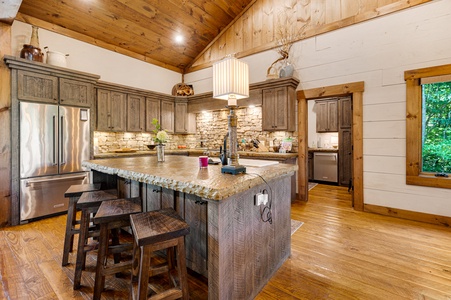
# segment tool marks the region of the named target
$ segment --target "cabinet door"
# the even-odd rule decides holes
[[[331,132],[338,132],[338,103],[335,99],[334,101],[328,101],[327,104],[327,109],[328,127],[328,131]]]
[[[162,129],[166,130],[167,132],[172,133],[174,132],[174,102],[168,101],[162,101],[161,104],[161,120],[160,124]]]
[[[325,101],[316,101],[315,105],[316,115],[316,131],[319,132],[327,132],[328,130],[327,108],[327,102]]]
[[[145,130],[149,132],[151,132],[156,129],[154,124],[153,126],[152,121],[154,118],[160,121],[160,109],[161,105],[160,104],[160,100],[154,99],[146,98],[146,114],[145,112],[146,118],[145,116],[146,121],[146,125]]]
[[[267,131],[274,131],[274,102],[275,94],[274,89],[263,89],[262,92],[262,130]]]
[[[58,102],[58,79],[57,77],[19,70],[18,73],[18,100],[24,100],[57,104]]]
[[[308,179],[309,181],[313,180],[313,172],[314,168],[313,163],[313,154],[312,152],[308,152]]]
[[[339,131],[339,185],[349,185],[352,178],[352,136],[351,129],[343,129]]]
[[[144,127],[145,115],[145,96],[140,96],[129,94],[127,97],[127,114],[126,112],[127,120],[127,131],[132,132],[139,132],[143,131]]]
[[[274,129],[279,131],[284,130],[288,130],[288,106],[287,89],[288,88],[284,87],[274,89],[274,105],[273,109],[274,117]]]
[[[339,114],[338,112],[339,118],[339,128],[342,129],[347,128],[351,128],[352,122],[352,105],[351,98],[341,98],[343,99],[339,99]]]
[[[187,103],[175,103],[175,133],[187,133]]]
[[[189,224],[190,228],[190,234],[185,237],[186,257],[186,263],[187,267],[194,271],[208,277],[207,265],[208,263],[208,257],[207,248],[208,238],[207,225],[208,221],[207,216],[207,207],[208,203],[197,196],[185,193],[185,205],[184,218],[185,222]]]
[[[174,190],[167,189],[151,184],[147,184],[145,189],[145,193],[143,193],[143,199],[145,204],[143,208],[146,211],[150,211],[162,209],[167,208],[175,208],[175,194]]]
[[[126,94],[121,93],[112,91],[110,98],[111,102],[110,105],[110,109],[111,131],[125,131],[126,127]]]
[[[97,127],[96,127],[98,131],[109,131],[111,130],[110,119],[110,108],[111,100],[110,102],[111,92],[107,90],[98,89],[97,92]]]
[[[93,102],[93,85],[90,83],[82,82],[75,80],[60,78],[59,82],[60,90],[60,104],[65,105],[85,107],[90,108]]]

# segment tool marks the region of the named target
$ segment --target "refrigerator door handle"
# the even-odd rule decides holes
[[[57,116],[53,115],[53,165],[57,165],[57,155],[56,146],[57,148],[56,141],[56,136],[57,132],[56,127],[56,117]]]
[[[45,179],[31,179],[26,181],[26,187],[29,187],[37,183],[43,183],[53,181],[51,182],[60,181],[75,180],[80,179],[82,180],[86,178],[88,176],[85,174],[81,174],[83,175],[71,176],[67,176],[59,178]]]
[[[60,157],[61,157],[60,161],[60,165],[62,165],[66,164],[65,158],[64,143],[64,127],[63,129],[64,123],[64,116],[61,116],[60,125]]]

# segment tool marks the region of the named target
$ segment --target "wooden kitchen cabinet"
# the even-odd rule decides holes
[[[352,154],[352,133],[351,128],[344,128],[339,130],[339,185],[349,185],[352,179],[352,163],[353,159]]]
[[[92,83],[85,82],[69,79],[64,78],[60,78],[59,81],[60,100],[60,104],[64,105],[77,106],[82,107],[91,108],[93,101],[94,87]]]
[[[199,197],[194,195],[184,193],[184,221],[190,225],[190,233],[185,238],[186,258],[186,264],[188,268],[207,277],[208,273],[207,267],[208,263],[208,235],[207,226],[208,222],[207,213],[208,202],[203,200]]]
[[[124,93],[101,89],[97,89],[97,131],[111,131],[118,132],[125,131],[126,127],[126,94]]]
[[[18,99],[21,100],[58,104],[58,77],[54,76],[31,72],[27,71],[19,70],[17,72],[18,76],[17,87],[18,87],[17,94]]]
[[[150,184],[143,185],[145,190],[142,192],[143,198],[143,210],[148,211],[157,210],[165,208],[172,208],[176,209],[175,198],[175,191]]]
[[[317,132],[338,132],[338,103],[336,99],[331,100],[320,100],[316,101],[316,128]]]
[[[135,95],[131,94],[127,94],[127,109],[126,113],[127,121],[126,131],[131,132],[140,132],[144,130],[145,124],[146,100],[144,96]]]
[[[145,131],[150,132],[151,132],[156,129],[155,125],[151,123],[154,118],[160,121],[160,117],[161,101],[158,99],[154,99],[147,97],[146,99],[146,103],[145,124]]]
[[[296,126],[295,121],[295,95],[289,91],[289,87],[283,86],[284,87],[279,87],[262,90],[262,129],[265,131],[295,131]]]
[[[339,128],[342,129],[347,128],[351,128],[352,124],[352,101],[350,97],[346,97],[348,98],[340,98],[338,101],[338,108],[339,124]]]
[[[176,100],[175,105],[175,120],[174,129],[175,133],[184,134],[192,134],[196,133],[196,123],[195,114],[188,113],[188,100]]]
[[[313,152],[308,152],[308,179],[309,181],[313,181],[314,180],[313,176],[314,172],[313,157]]]
[[[160,121],[161,129],[163,129],[170,133],[174,133],[174,102],[165,100],[161,101],[161,119]]]

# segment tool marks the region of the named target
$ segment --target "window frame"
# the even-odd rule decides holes
[[[422,94],[421,79],[423,78],[447,75],[451,75],[451,64],[438,66],[405,71],[404,78],[406,82],[406,184],[413,185],[425,186],[451,189],[451,176],[447,177],[436,177],[435,173],[421,172],[422,158]]]

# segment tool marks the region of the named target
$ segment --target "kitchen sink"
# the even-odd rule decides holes
[[[251,167],[263,167],[277,164],[280,162],[276,161],[265,160],[249,159],[239,159],[240,166],[241,165]]]

